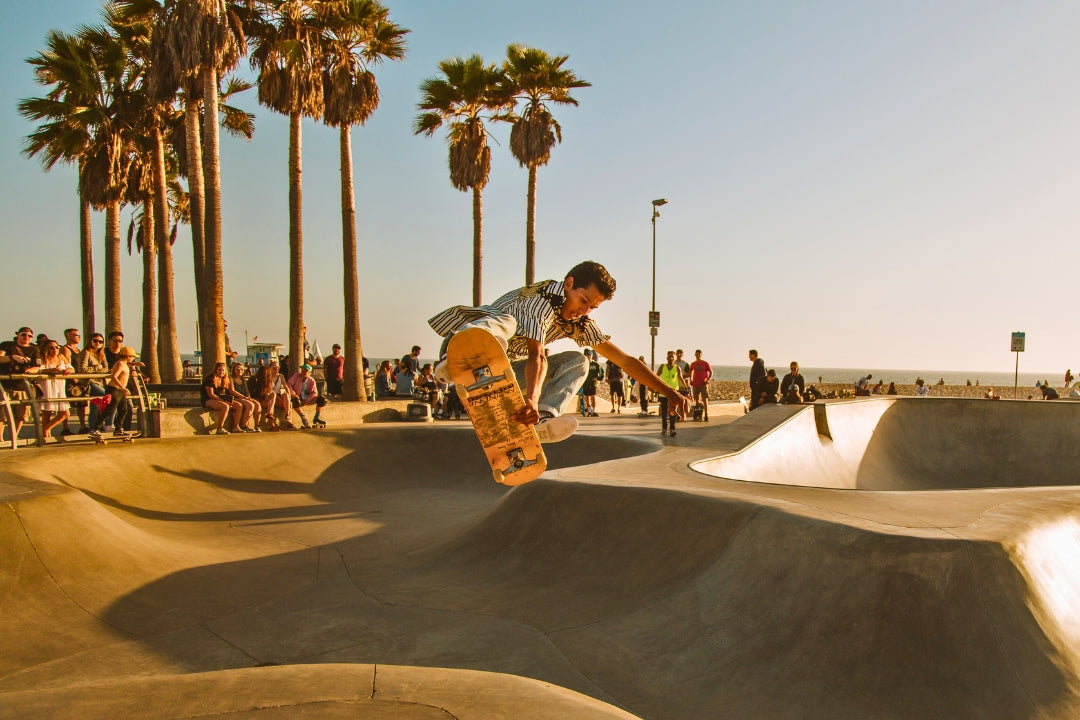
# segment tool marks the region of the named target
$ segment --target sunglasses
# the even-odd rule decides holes
[[[22,332],[17,334],[18,337],[34,337],[33,333],[31,332]]]

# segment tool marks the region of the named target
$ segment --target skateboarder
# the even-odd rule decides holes
[[[572,268],[563,280],[547,280],[506,293],[492,304],[478,307],[454,306],[428,320],[434,331],[444,337],[441,354],[444,358],[449,337],[467,326],[483,328],[495,336],[504,347],[523,391],[525,407],[512,418],[521,424],[534,425],[541,442],[556,442],[566,439],[577,429],[577,419],[563,414],[588,374],[589,364],[582,352],[570,351],[546,355],[544,346],[558,339],[571,338],[581,347],[591,347],[646,387],[669,398],[674,411],[684,418],[690,401],[666,384],[641,361],[630,356],[610,341],[588,314],[614,295],[615,283],[604,267],[596,262],[585,261]],[[435,369],[436,378],[445,382],[450,380],[443,360]]]

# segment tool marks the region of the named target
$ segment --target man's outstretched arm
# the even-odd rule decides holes
[[[528,357],[524,368],[525,387],[521,388],[526,406],[512,418],[521,424],[534,425],[538,423],[540,419],[538,407],[543,381],[546,376],[548,360],[544,353],[544,345],[538,341],[527,339]]]
[[[628,354],[609,341],[595,346],[596,351],[622,368],[639,383],[644,385],[659,394],[665,395],[669,400],[670,406],[681,418],[685,418],[690,409],[690,400],[675,389],[663,382],[663,380],[638,359]]]

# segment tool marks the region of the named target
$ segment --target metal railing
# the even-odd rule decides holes
[[[31,421],[35,431],[38,446],[43,446],[45,441],[42,420],[42,405],[52,402],[64,402],[70,404],[88,403],[99,398],[108,396],[93,396],[86,394],[73,396],[53,397],[45,395],[42,386],[37,383],[43,379],[88,380],[106,381],[112,376],[108,373],[76,373],[64,375],[32,374],[18,374],[0,375],[0,408],[10,436],[10,448],[15,449],[19,448],[18,437],[15,431],[15,419],[14,408],[18,406],[30,406]],[[134,391],[129,399],[133,405],[133,411],[137,410],[138,429],[144,437],[149,435],[149,411],[151,407],[151,401],[144,378],[140,373],[132,371],[130,387],[134,387]],[[21,382],[25,398],[12,397],[9,389],[3,386],[10,381]]]

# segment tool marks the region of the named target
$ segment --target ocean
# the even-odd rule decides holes
[[[839,383],[853,383],[866,372],[872,374],[874,382],[880,379],[885,383],[913,384],[919,376],[928,384],[933,385],[943,378],[946,385],[966,385],[969,381],[974,385],[977,381],[980,386],[1013,387],[1015,374],[1011,371],[994,372],[980,371],[920,369],[830,368],[801,367],[801,372],[808,382]],[[749,363],[735,366],[713,365],[714,379],[729,381],[748,380],[750,367]],[[1034,387],[1036,382],[1050,381],[1051,386],[1060,387],[1064,385],[1064,372],[1049,376],[1039,373],[1019,372],[1018,387]],[[774,365],[766,364],[767,368],[774,369],[781,379],[788,371],[788,364]],[[382,360],[396,358],[369,357],[370,366],[373,371]],[[198,364],[198,356],[185,354],[181,356]],[[422,357],[420,363],[434,363],[435,359]]]

